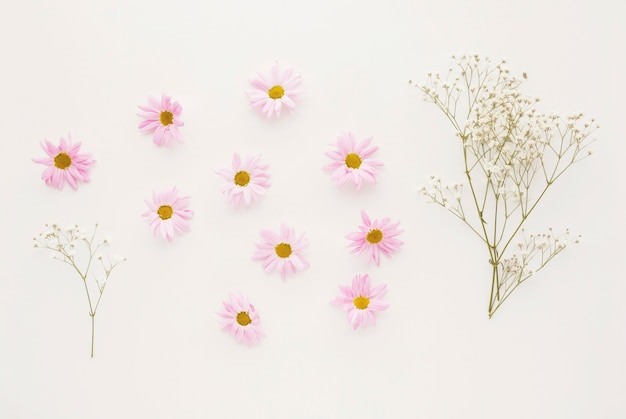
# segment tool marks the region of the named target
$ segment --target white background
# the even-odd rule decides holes
[[[2,157],[0,165],[2,253],[0,267],[0,418],[626,418],[626,321],[624,269],[623,166],[624,146],[624,16],[613,1],[418,1],[324,0],[310,1],[40,1],[4,1],[0,18]],[[447,71],[451,55],[468,52],[507,59],[514,73],[528,72],[527,93],[541,97],[540,110],[567,114],[581,111],[601,123],[593,156],[570,170],[531,219],[529,228],[541,231],[550,226],[583,234],[583,243],[563,253],[515,292],[491,321],[487,318],[489,267],[484,249],[468,229],[440,208],[429,204],[416,192],[432,173],[452,182],[461,181],[460,149],[447,122],[407,81],[423,81],[429,71]],[[111,251],[129,258],[112,275],[96,319],[96,357],[89,359],[89,319],[83,287],[71,269],[30,246],[32,237],[52,222],[89,226],[96,221],[113,240]],[[373,136],[385,166],[375,187],[338,189],[320,168],[328,162],[323,153],[342,130],[351,130],[359,137]],[[302,72],[305,92],[295,113],[268,122],[250,109],[243,91],[253,71],[267,69],[275,59]],[[265,275],[259,263],[250,260],[260,228],[277,228],[283,221],[308,234],[310,269],[282,282],[277,274]],[[55,142],[70,131],[96,159],[90,184],[81,184],[78,191],[49,189],[39,178],[43,168],[30,160],[45,156],[38,143],[45,138]],[[259,205],[237,211],[227,206],[214,168],[229,164],[233,151],[262,153],[271,166],[272,186]],[[343,312],[327,303],[355,273],[370,273],[374,283],[388,283],[390,309],[378,316],[378,327],[352,331]],[[402,222],[404,247],[377,267],[348,252],[344,235],[358,227],[361,208],[377,219],[386,216]],[[170,243],[153,238],[143,214],[150,191],[176,185],[192,198],[192,231]],[[165,91],[182,104],[185,144],[161,149],[138,131],[137,105]],[[268,337],[257,347],[240,346],[218,328],[216,312],[229,291],[244,290],[258,307]]]

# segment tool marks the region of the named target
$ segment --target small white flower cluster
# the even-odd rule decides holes
[[[70,262],[74,258],[76,251],[76,245],[78,241],[87,240],[87,231],[81,229],[76,225],[69,225],[62,228],[56,224],[46,225],[46,230],[33,239],[34,243],[34,247],[44,248],[52,250],[49,254],[50,259],[58,259]]]
[[[504,59],[495,65],[490,59],[473,54],[453,58],[455,65],[444,75],[429,73],[425,84],[410,83],[422,91],[425,100],[434,104],[443,113],[453,126],[456,136],[461,140],[467,196],[475,210],[476,217],[469,220],[463,207],[463,184],[444,185],[439,178],[432,176],[428,185],[419,189],[422,194],[449,211],[464,222],[487,246],[492,267],[492,292],[489,309],[490,316],[495,312],[515,286],[538,270],[570,243],[567,233],[558,238],[551,234],[526,236],[520,247],[521,254],[510,256],[510,246],[522,226],[549,188],[569,167],[591,154],[587,149],[595,140],[592,135],[599,127],[593,119],[584,123],[582,112],[564,118],[557,114],[540,114],[535,107],[540,99],[524,95],[519,88],[527,76],[524,72],[521,77],[512,77]],[[542,259],[537,269],[531,269],[529,261],[540,254]]]
[[[540,252],[542,257],[541,261],[541,265],[544,265],[547,259],[569,246],[580,242],[581,236],[579,235],[572,238],[568,229],[561,236],[556,236],[551,227],[548,233],[526,235],[525,230],[522,230],[522,234],[525,241],[518,243],[518,247],[522,255],[529,260],[537,253]]]
[[[464,55],[459,57],[452,57],[456,65],[449,69],[445,78],[438,74],[429,73],[426,84],[421,85],[410,82],[424,93],[424,99],[440,108],[452,123],[466,150],[466,163],[470,172],[479,169],[497,193],[511,192],[504,197],[515,196],[524,213],[527,209],[520,200],[520,196],[529,193],[530,181],[539,172],[546,184],[550,184],[572,164],[589,155],[591,151],[581,154],[594,140],[590,136],[599,127],[593,119],[581,124],[582,112],[563,118],[557,114],[542,114],[537,112],[535,106],[539,99],[524,95],[519,89],[526,74],[519,78],[511,76],[504,59],[494,66],[489,58],[484,59],[477,55]]]
[[[421,194],[427,197],[434,203],[438,204],[447,209],[459,217],[463,219],[464,217],[461,199],[463,194],[463,184],[459,183],[448,185],[443,184],[440,178],[431,175],[429,183],[427,186],[423,186],[418,190]]]
[[[106,238],[96,242],[95,236],[98,225],[96,224],[92,234],[76,225],[70,225],[63,228],[56,224],[46,225],[44,232],[33,238],[35,248],[47,249],[51,259],[59,260],[71,266],[79,275],[84,285],[89,307],[89,314],[92,319],[91,350],[92,358],[94,351],[94,320],[108,279],[113,269],[126,259],[120,256],[103,256],[98,250],[110,243],[110,239]],[[89,277],[93,278],[98,290],[98,299],[93,299],[87,281]],[[93,275],[95,259],[100,263],[101,271],[100,275]],[[82,264],[78,262],[84,258],[86,259]]]
[[[519,255],[515,254],[508,258],[503,258],[500,263],[501,282],[506,289],[516,286],[541,269],[555,256],[567,247],[580,242],[581,236],[571,237],[568,229],[561,236],[556,236],[551,227],[548,233],[526,235],[525,231],[522,229],[523,241],[517,244],[519,251]]]
[[[41,248],[50,250],[49,259],[57,259],[76,267],[77,271],[83,276],[82,270],[76,264],[76,257],[77,245],[80,243],[84,244],[88,252],[88,256],[87,266],[84,273],[85,278],[94,258],[100,262],[103,272],[103,276],[97,277],[96,281],[101,291],[113,268],[120,263],[126,260],[124,257],[117,255],[111,257],[103,255],[97,251],[110,243],[110,239],[107,237],[99,241],[95,241],[95,228],[91,236],[88,230],[80,228],[78,225],[69,225],[62,227],[56,224],[45,224],[45,231],[33,239],[35,248]]]
[[[493,173],[502,173],[506,166],[535,161],[542,156],[543,151],[554,135],[554,128],[567,127],[571,132],[558,131],[562,137],[569,137],[569,144],[582,143],[596,127],[593,120],[585,124],[583,130],[575,127],[582,114],[573,115],[563,120],[557,115],[538,114],[534,106],[540,99],[526,96],[519,91],[519,86],[527,76],[524,72],[521,79],[511,76],[504,59],[494,67],[489,58],[482,59],[479,55],[464,55],[459,57],[452,57],[455,61],[455,67],[449,69],[445,80],[437,73],[430,73],[426,83],[421,85],[410,82],[424,93],[424,99],[437,105],[451,120],[465,146],[471,148],[482,161],[489,163]],[[457,119],[460,113],[466,120]]]

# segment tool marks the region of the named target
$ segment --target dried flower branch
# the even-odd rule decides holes
[[[91,234],[75,225],[71,225],[61,229],[57,224],[45,225],[46,231],[34,238],[34,247],[50,250],[50,258],[66,263],[76,271],[82,280],[86,293],[91,321],[91,357],[94,357],[95,317],[109,277],[113,269],[126,259],[117,255],[111,257],[102,255],[99,251],[102,247],[109,244],[109,239],[105,238],[101,241],[95,241],[95,236],[98,225],[96,224]],[[95,293],[90,293],[87,278],[93,278],[98,291],[97,301],[91,298]],[[98,263],[101,269],[100,276],[93,276],[94,263]],[[80,248],[82,244],[88,252],[84,255]],[[86,264],[79,263],[78,259],[87,258]]]
[[[468,226],[486,245],[492,270],[490,298],[488,312],[490,318],[515,289],[570,244],[579,242],[579,237],[569,238],[569,232],[556,237],[550,228],[549,234],[536,234],[526,235],[522,227],[550,187],[573,165],[591,154],[588,147],[596,139],[591,136],[599,127],[593,119],[584,123],[582,113],[564,117],[554,114],[541,114],[534,108],[539,99],[525,96],[518,88],[527,77],[525,72],[521,78],[511,76],[504,60],[495,65],[477,55],[465,55],[460,57],[453,57],[455,64],[444,77],[431,73],[423,85],[409,82],[424,93],[424,100],[433,103],[446,117],[453,127],[463,146],[463,162],[467,188],[462,184],[444,185],[439,178],[432,177],[429,185],[421,188],[421,193],[449,211]],[[473,209],[469,215],[463,206],[464,189],[468,189]],[[524,237],[517,246],[518,254],[509,255],[516,247],[515,241],[520,236]]]

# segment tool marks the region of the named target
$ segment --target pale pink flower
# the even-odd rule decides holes
[[[300,93],[301,75],[295,75],[292,68],[287,68],[281,71],[277,61],[272,66],[269,76],[258,73],[250,82],[254,89],[246,90],[251,106],[257,109],[269,119],[274,113],[279,117],[284,104],[292,113],[296,106],[295,101]]]
[[[395,237],[403,232],[403,230],[398,230],[399,222],[390,225],[390,218],[371,221],[365,211],[361,211],[361,217],[364,225],[359,226],[360,231],[349,233],[346,237],[352,241],[348,246],[353,248],[351,253],[365,254],[370,262],[373,260],[377,265],[380,265],[380,252],[389,257],[404,244]]]
[[[265,334],[260,324],[260,317],[254,305],[249,302],[247,297],[241,293],[235,294],[231,293],[228,301],[223,301],[223,307],[218,313],[223,330],[228,332],[234,337],[237,342],[242,342],[248,345],[258,344],[260,340]]]
[[[285,280],[287,274],[295,274],[297,271],[307,269],[310,265],[301,254],[302,250],[308,246],[308,242],[303,233],[297,237],[293,228],[289,227],[285,224],[281,224],[280,234],[274,232],[266,229],[261,230],[260,234],[264,242],[256,245],[257,249],[252,259],[263,261],[263,267],[266,273],[276,270],[280,272],[282,279]]]
[[[370,288],[370,276],[366,274],[364,275],[357,275],[352,279],[352,287],[341,285],[339,287],[341,294],[331,301],[331,304],[340,305],[348,313],[348,320],[354,329],[363,326],[371,325],[375,327],[376,321],[374,313],[388,309],[389,304],[381,301],[387,291],[387,285],[383,284]]]
[[[331,179],[341,186],[349,180],[356,186],[357,190],[361,187],[363,180],[374,185],[376,182],[377,168],[383,166],[383,163],[378,160],[372,159],[371,156],[379,149],[375,146],[369,147],[373,137],[366,138],[358,143],[352,132],[343,132],[338,136],[336,144],[333,145],[335,149],[325,153],[333,162],[323,167],[323,169],[331,174]]]
[[[179,128],[184,125],[180,118],[182,111],[182,106],[177,102],[172,102],[170,96],[162,94],[160,102],[151,96],[148,100],[149,106],[138,105],[142,112],[137,115],[144,119],[138,126],[142,132],[153,133],[153,142],[159,146],[169,146],[174,138],[181,144],[183,141]]]
[[[171,242],[174,236],[190,230],[189,220],[193,217],[193,211],[187,208],[190,200],[190,196],[179,196],[178,188],[174,187],[171,189],[152,193],[152,201],[145,200],[149,210],[142,215],[149,218],[149,224],[155,235],[158,233],[164,238]]]
[[[80,153],[81,142],[72,143],[72,139],[69,133],[67,142],[62,136],[58,147],[47,140],[41,143],[42,149],[47,153],[48,157],[39,159],[31,159],[36,163],[48,166],[43,172],[41,177],[47,185],[62,189],[66,181],[75,191],[77,188],[77,181],[90,182],[89,172],[90,166],[95,162],[89,153]]]
[[[216,173],[222,176],[226,181],[221,188],[222,192],[226,192],[228,196],[228,203],[237,207],[243,202],[247,205],[256,200],[261,196],[270,185],[269,180],[268,165],[260,162],[261,155],[244,155],[243,159],[238,153],[234,153],[232,161],[231,168],[221,168],[216,170]]]

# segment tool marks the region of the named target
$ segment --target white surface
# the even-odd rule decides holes
[[[29,0],[4,4],[0,20],[2,146],[0,230],[3,234],[0,270],[0,418],[553,418],[626,418],[626,327],[624,264],[623,176],[624,17],[613,1],[372,1],[199,1],[40,1]],[[566,227],[584,235],[583,243],[558,256],[545,270],[518,289],[490,322],[486,315],[490,271],[483,250],[468,230],[441,209],[425,203],[416,190],[432,174],[460,182],[459,149],[446,122],[406,81],[448,68],[450,55],[467,52],[508,59],[513,72],[528,72],[527,92],[542,97],[541,110],[565,113],[583,111],[601,124],[594,156],[572,169],[530,222],[536,229]],[[82,287],[69,268],[32,249],[30,238],[48,221],[88,225],[97,221],[114,240],[112,250],[130,259],[113,273],[97,317],[96,358],[89,359],[89,318]],[[358,192],[337,189],[320,169],[327,162],[323,153],[341,130],[351,130],[361,137],[372,135],[385,165],[377,186]],[[250,110],[244,93],[249,75],[277,59],[303,73],[305,94],[295,114],[268,122]],[[250,260],[260,227],[277,228],[282,220],[308,234],[311,269],[283,282]],[[211,170],[229,163],[233,151],[262,153],[271,165],[272,187],[258,206],[233,212],[218,190],[221,180]],[[57,141],[70,131],[95,158],[91,183],[58,192],[38,179],[43,168],[29,159],[42,156],[39,140]],[[378,327],[353,332],[341,311],[328,305],[339,283],[347,283],[354,274],[369,272],[375,282],[388,282],[390,309],[378,316]],[[371,267],[347,251],[344,234],[358,227],[361,207],[375,218],[386,216],[402,221],[404,247],[393,259]],[[170,244],[153,238],[142,213],[151,190],[175,185],[192,197],[192,232]],[[137,130],[136,105],[164,91],[183,104],[185,144],[160,149]],[[218,328],[215,312],[229,290],[243,289],[258,306],[268,337],[257,348],[238,345]]]

